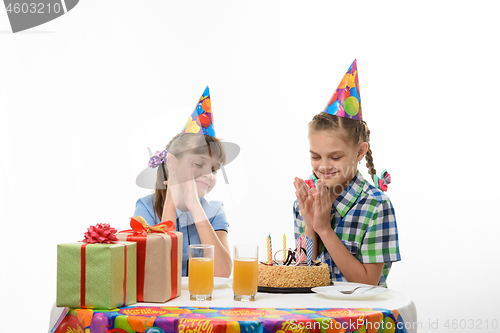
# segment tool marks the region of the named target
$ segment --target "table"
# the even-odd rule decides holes
[[[160,326],[165,332],[188,333],[248,333],[252,332],[265,333],[287,333],[308,332],[312,333],[355,332],[376,332],[380,331],[413,333],[417,331],[418,325],[415,305],[408,296],[393,289],[374,298],[365,300],[333,300],[318,294],[288,294],[258,293],[255,302],[242,302],[234,301],[231,286],[227,285],[213,290],[213,301],[203,302],[189,301],[189,291],[184,289],[179,297],[165,303],[138,303],[133,306],[120,308],[120,312],[111,310],[74,309],[69,312],[74,316],[63,317],[68,308],[52,308],[49,332],[55,332],[52,328],[57,321],[80,318],[81,324],[80,333],[106,333],[125,333],[131,332],[162,333],[160,329],[151,326]],[[111,322],[115,322],[120,328],[107,329]],[[77,330],[64,330],[64,332],[80,332]],[[383,330],[392,326],[393,330]],[[91,318],[95,325],[89,323]],[[101,328],[97,329],[97,321]]]

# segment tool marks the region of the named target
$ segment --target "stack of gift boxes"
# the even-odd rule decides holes
[[[86,233],[83,241],[63,244],[59,244],[57,250],[57,290],[56,305],[60,307],[105,309],[111,309],[133,304],[137,302],[165,302],[180,295],[181,291],[182,251],[182,233],[176,232],[174,224],[169,221],[150,227],[141,216],[131,218],[131,229],[120,232],[106,224],[100,224],[90,227]]]

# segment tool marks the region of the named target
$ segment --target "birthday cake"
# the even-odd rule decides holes
[[[298,238],[295,250],[286,247],[286,235],[283,236],[283,248],[275,253],[273,258],[271,235],[267,236],[267,261],[258,263],[258,281],[259,291],[276,292],[267,288],[297,288],[302,289],[330,285],[331,281],[328,264],[318,261],[312,260],[313,239],[306,235],[302,234]],[[276,257],[282,255],[283,260],[277,260]],[[307,292],[305,291],[293,291],[296,292]]]
[[[292,265],[288,266],[278,263],[271,266],[264,263],[259,263],[258,272],[258,286],[262,287],[285,288],[306,288],[331,285],[331,281],[329,272],[328,265],[324,263],[315,261],[313,265],[309,266],[305,263],[298,265],[300,266]]]
[[[258,266],[258,287],[285,288],[309,288],[321,286],[326,286],[331,284],[329,269],[327,264],[315,260],[302,261],[296,251],[286,250],[282,250],[277,252],[285,251],[284,260],[272,260],[269,258],[268,262],[261,262]],[[299,260],[297,265],[296,258]]]

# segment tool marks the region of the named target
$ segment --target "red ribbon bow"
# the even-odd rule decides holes
[[[113,228],[107,223],[99,223],[95,226],[91,226],[86,230],[88,231],[84,234],[84,238],[83,242],[90,243],[106,243],[108,244],[114,241],[119,241],[115,234],[117,231],[117,229]]]

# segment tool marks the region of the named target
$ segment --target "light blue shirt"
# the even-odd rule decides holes
[[[201,242],[192,216],[190,212],[183,212],[177,209],[176,210],[176,216],[177,220],[176,227],[178,231],[183,233],[182,269],[182,276],[188,276],[188,249],[190,244],[200,244]],[[215,231],[220,230],[228,231],[229,224],[227,221],[223,203],[220,201],[216,201],[208,200],[201,196],[200,202],[209,221]],[[153,206],[155,195],[152,194],[137,200],[134,216],[142,216],[147,222],[151,226],[155,225],[161,222],[158,216],[155,217]]]

